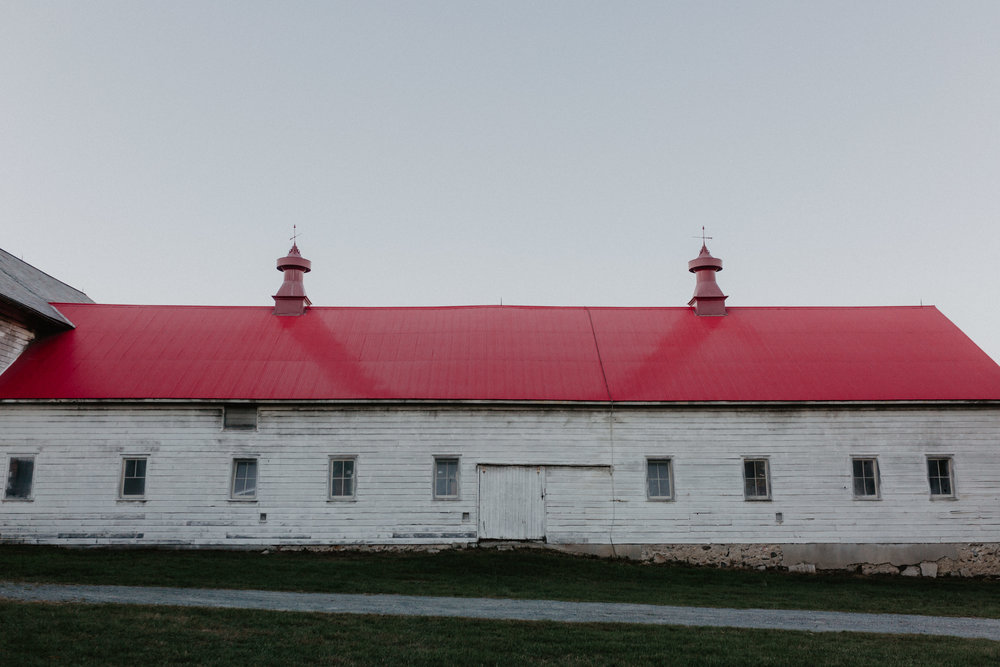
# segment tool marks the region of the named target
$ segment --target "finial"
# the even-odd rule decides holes
[[[292,248],[290,252],[299,252],[297,246],[297,238],[299,235],[297,232],[297,225],[293,223],[293,236],[288,239],[293,241]]]
[[[706,231],[704,225],[700,228],[702,229],[702,233],[700,237],[703,242],[702,248],[702,252],[707,252],[707,240],[714,238],[710,236],[706,236]],[[700,238],[695,236],[694,238]]]

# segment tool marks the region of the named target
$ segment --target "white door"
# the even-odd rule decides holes
[[[544,538],[545,530],[544,486],[545,469],[541,466],[509,466],[483,465],[479,468],[479,539],[535,540]]]

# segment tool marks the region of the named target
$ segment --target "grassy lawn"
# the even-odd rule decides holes
[[[196,551],[74,549],[7,545],[0,546],[0,579],[14,581],[333,592],[633,602],[665,605],[833,610],[1000,618],[1000,580],[919,579],[831,574],[809,575],[656,565],[570,556],[542,550],[499,551],[488,549],[449,550],[438,553],[347,553]]]
[[[508,664],[517,663],[563,665],[653,664],[716,665],[983,665],[1000,663],[1000,642],[935,637],[691,628],[605,624],[582,624],[312,614],[302,613],[99,605],[0,603],[0,655],[5,665],[76,664],[80,665],[185,664],[225,665],[234,664]]]

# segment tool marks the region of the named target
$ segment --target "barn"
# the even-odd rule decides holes
[[[687,268],[694,276],[694,296],[685,307],[316,307],[304,292],[309,263],[295,246],[276,263],[284,277],[271,307],[103,305],[6,253],[0,256],[0,459],[8,474],[0,510],[0,543],[213,548],[441,548],[521,541],[561,549],[652,560],[805,570],[842,568],[910,574],[1000,574],[1000,367],[934,307],[729,307],[716,278],[723,265],[705,246]]]

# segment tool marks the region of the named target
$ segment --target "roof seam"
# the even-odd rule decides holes
[[[588,317],[592,334],[594,340],[595,348],[605,387],[608,401],[613,402],[613,401],[600,347],[596,334],[596,330],[594,324],[591,312],[590,307],[585,307]]]

